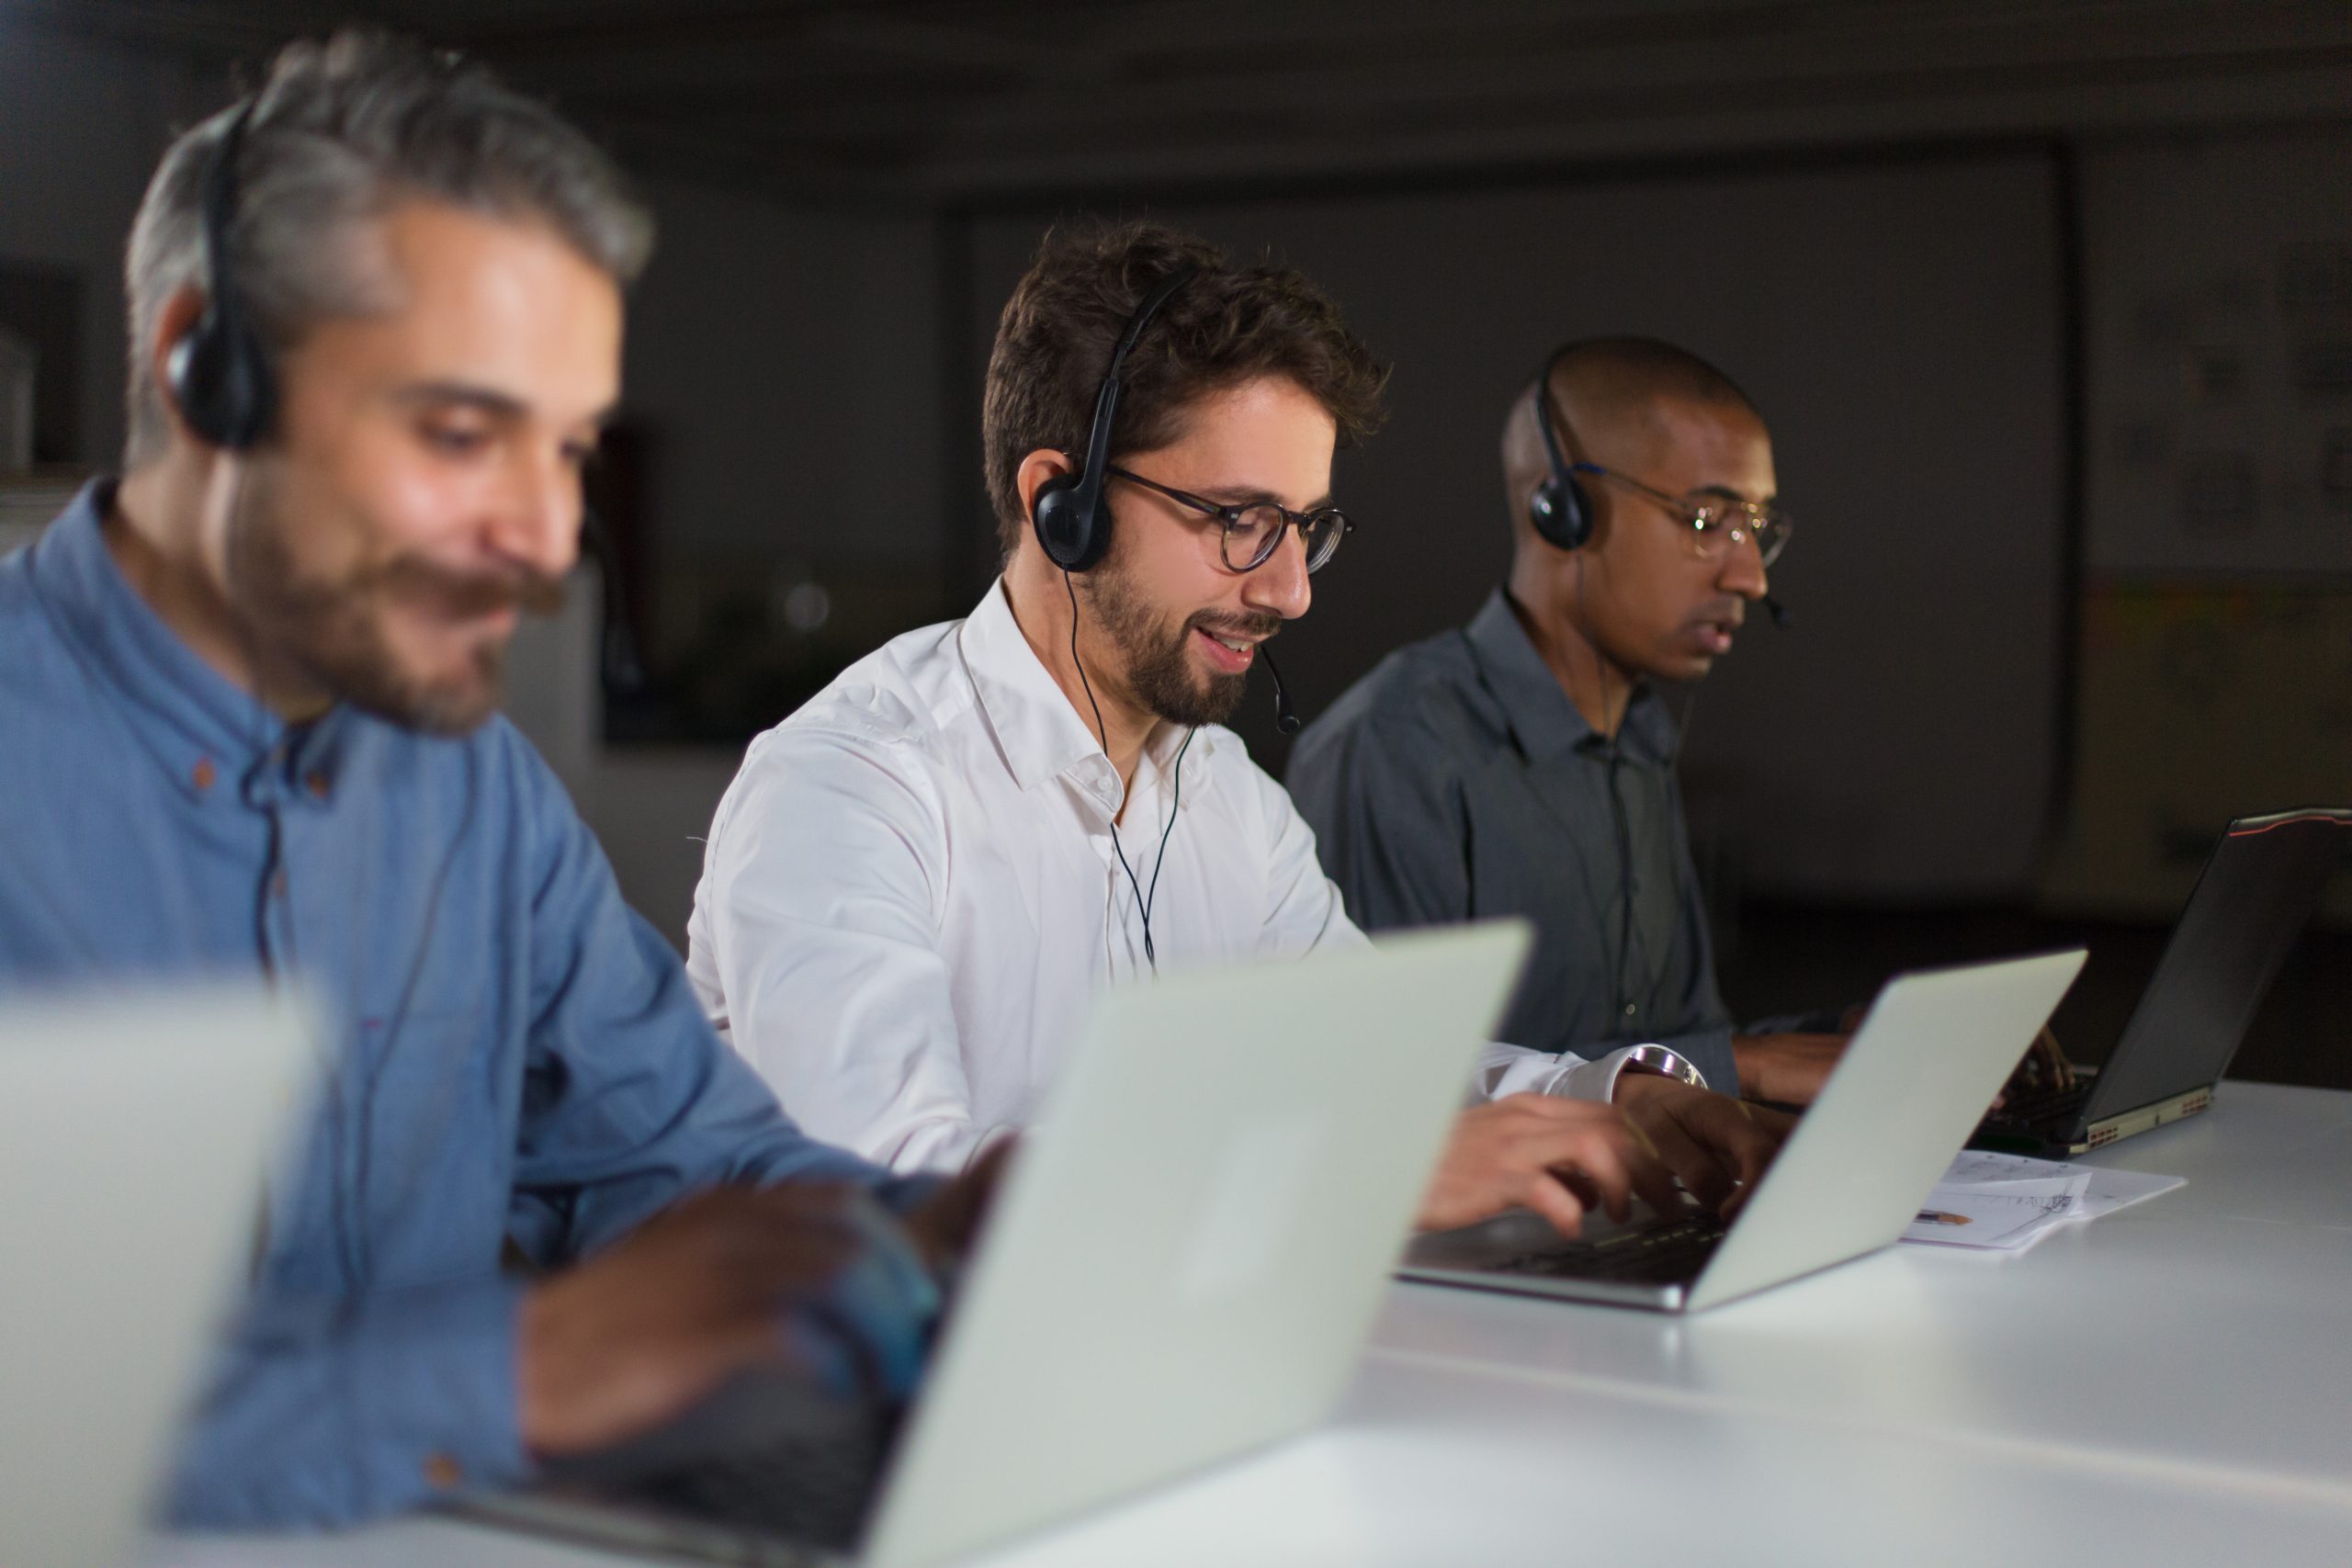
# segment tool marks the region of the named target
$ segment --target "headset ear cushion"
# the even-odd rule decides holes
[[[1539,536],[1551,541],[1556,528],[1556,521],[1560,502],[1557,479],[1548,479],[1540,482],[1532,492],[1530,502],[1531,520]]]
[[[251,337],[222,322],[209,310],[172,351],[167,362],[167,375],[183,420],[194,433],[218,447],[240,450],[253,446],[266,430],[272,414],[273,391],[266,365]]]
[[[1107,542],[1108,531],[1099,527],[1080,496],[1080,477],[1074,473],[1055,475],[1041,483],[1032,501],[1033,529],[1048,559],[1066,571],[1084,571],[1098,562]]]
[[[1530,500],[1531,521],[1540,537],[1565,551],[1579,549],[1591,538],[1592,522],[1590,504],[1584,489],[1573,474],[1556,473],[1538,484]]]

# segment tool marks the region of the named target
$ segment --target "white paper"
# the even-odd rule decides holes
[[[2086,1219],[2098,1217],[2187,1184],[2185,1179],[2093,1167],[2093,1179],[2087,1190],[2082,1195],[2078,1217]]]
[[[2016,1253],[2031,1246],[2067,1216],[2077,1197],[2073,1193],[2022,1195],[1977,1189],[1939,1189],[1902,1235],[1906,1242]]]
[[[1954,1161],[1901,1238],[1919,1244],[2009,1255],[2024,1252],[2063,1224],[2096,1218],[2185,1184],[2186,1178],[2158,1176],[2006,1154],[1964,1150]]]
[[[2076,1164],[1988,1151],[1962,1150],[1953,1160],[1938,1186],[1996,1186],[2019,1181],[2064,1180],[2094,1168]]]

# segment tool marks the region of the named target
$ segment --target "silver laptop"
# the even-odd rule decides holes
[[[1564,1241],[1537,1217],[1521,1211],[1480,1225],[1419,1238],[1407,1249],[1403,1277],[1430,1282],[1679,1312],[1701,1310],[1867,1253],[1896,1240],[2076,976],[2086,954],[2076,951],[1897,976],[1881,991],[1825,1088],[1729,1226],[1696,1213],[1620,1226],[1603,1224],[1576,1242]]]
[[[854,1410],[830,1421],[785,1381],[723,1396],[745,1451],[546,1487],[465,1505],[469,1515],[643,1551],[760,1564],[858,1559],[883,1568],[939,1562],[1310,1427],[1328,1412],[1350,1375],[1479,1048],[1500,1015],[1529,942],[1514,922],[1399,937],[1365,951],[1191,973],[1107,992],[999,1195],[921,1394],[896,1431]],[[763,1450],[755,1431],[764,1409],[775,1428]]]
[[[303,1085],[308,1035],[300,1010],[248,990],[182,990],[141,999],[15,1000],[0,1012],[0,1559],[9,1568],[96,1568],[128,1560],[209,1339],[254,1257],[266,1166],[277,1151],[278,1126]]]

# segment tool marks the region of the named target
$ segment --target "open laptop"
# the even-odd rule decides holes
[[[300,1010],[250,990],[183,990],[140,998],[13,999],[0,1012],[0,1560],[8,1568],[99,1568],[129,1559],[209,1338],[253,1258],[267,1163],[277,1151],[278,1125],[303,1083],[309,1037]]]
[[[2352,861],[2352,809],[2305,808],[2233,820],[2222,835],[2189,897],[2146,988],[2101,1069],[2075,1069],[2080,1081],[2071,1089],[2012,1099],[1984,1120],[1972,1142],[1980,1148],[2066,1157],[2205,1111],[2291,944],[2313,916],[2331,874]]]
[[[1187,974],[1108,991],[1009,1173],[958,1292],[925,1385],[898,1429],[871,1411],[812,1409],[813,1394],[781,1377],[719,1396],[738,1452],[684,1457],[657,1435],[639,1463],[464,1505],[469,1515],[629,1550],[748,1564],[858,1559],[883,1568],[938,1562],[1306,1428],[1325,1416],[1352,1369],[1482,1042],[1499,1018],[1529,940],[1514,922],[1397,937],[1369,950]]]
[[[1406,1250],[1403,1277],[1430,1282],[1676,1312],[1697,1311],[1870,1252],[1896,1240],[2078,973],[2086,954],[2076,951],[1897,976],[1883,988],[1826,1086],[1728,1227],[1708,1215],[1655,1216],[1567,1242],[1531,1213],[1516,1212],[1486,1224],[1418,1238]]]

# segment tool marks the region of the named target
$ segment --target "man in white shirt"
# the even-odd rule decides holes
[[[1032,1119],[1100,986],[1161,967],[1363,944],[1290,799],[1224,727],[1267,639],[1309,607],[1308,577],[1351,527],[1329,499],[1333,449],[1374,427],[1385,375],[1315,285],[1289,269],[1236,267],[1207,243],[1152,225],[1051,235],[1003,314],[987,379],[984,429],[989,487],[1004,537],[1006,570],[968,618],[905,634],[861,661],[752,746],[715,817],[690,925],[689,976],[720,1032],[761,1070],[804,1128],[899,1169],[956,1168]],[[1685,1066],[1653,1046],[1593,1061],[1495,1045],[1478,1069],[1478,1107],[1464,1112],[1420,1217],[1426,1225],[1459,1224],[1521,1202],[1572,1232],[1595,1201],[1620,1213],[1631,1190],[1668,1201],[1669,1168],[1704,1199],[1734,1205],[1778,1143],[1769,1119],[1670,1077]]]

